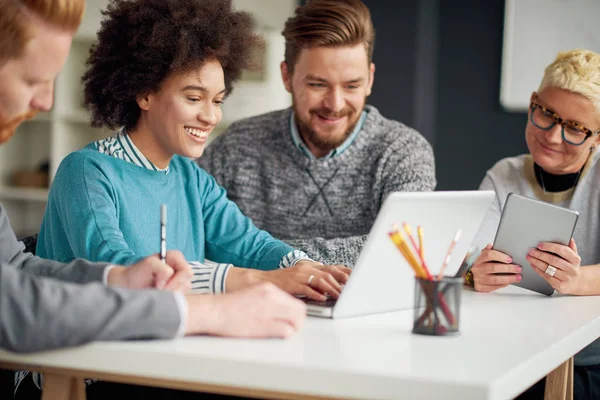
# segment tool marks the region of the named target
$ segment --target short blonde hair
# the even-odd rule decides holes
[[[69,31],[75,32],[81,23],[85,7],[85,0],[0,0],[0,46],[0,63],[9,59],[19,56],[34,33],[35,23],[31,22],[32,16],[36,16],[43,21],[53,26]]]
[[[546,67],[538,92],[550,87],[562,89],[578,94],[591,101],[600,116],[600,54],[595,52],[583,49],[575,49],[565,52],[560,52],[552,63]]]

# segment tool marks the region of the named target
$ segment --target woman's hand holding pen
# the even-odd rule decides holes
[[[521,281],[522,277],[520,274],[522,270],[521,266],[512,263],[512,258],[504,253],[492,249],[492,245],[488,244],[481,253],[475,262],[471,270],[473,275],[474,287],[476,291],[483,292],[491,292],[507,286],[510,284]]]
[[[185,293],[191,289],[191,279],[193,275],[192,269],[181,252],[174,250],[166,252],[166,263],[162,262],[159,255],[150,256],[128,267],[118,266],[113,267],[110,271],[107,278],[107,284],[111,286],[120,286],[132,289],[154,288]]]
[[[580,267],[581,259],[577,251],[577,247],[574,239],[571,239],[569,246],[553,243],[544,242],[539,244],[536,248],[531,249],[526,257],[536,273],[546,280],[552,287],[562,294],[581,294],[583,282],[581,269]],[[556,269],[553,276],[545,273],[550,265]]]

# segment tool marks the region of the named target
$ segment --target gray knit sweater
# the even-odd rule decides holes
[[[291,109],[277,111],[236,122],[210,145],[198,162],[209,173],[227,190],[229,196],[258,227],[287,242],[294,247],[303,250],[315,259],[327,263],[341,263],[352,267],[380,208],[386,197],[393,191],[431,191],[436,185],[433,153],[430,145],[418,132],[398,122],[386,119],[373,106],[367,106],[368,115],[358,136],[346,150],[332,158],[309,159],[292,141],[290,130]]]

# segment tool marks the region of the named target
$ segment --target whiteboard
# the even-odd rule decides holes
[[[600,52],[600,0],[506,0],[505,7],[504,36],[501,75],[500,103],[507,111],[527,111],[531,93],[539,87],[546,66],[554,60],[558,52],[579,48]]]

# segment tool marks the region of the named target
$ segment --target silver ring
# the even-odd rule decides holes
[[[310,275],[308,279],[307,285],[308,284],[310,286],[312,281],[315,277],[315,275]]]
[[[553,277],[555,274],[557,270],[557,269],[549,264],[545,271],[545,273],[551,277]]]

